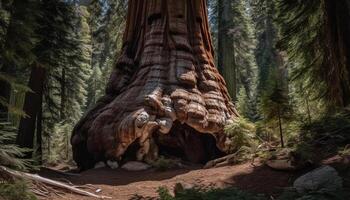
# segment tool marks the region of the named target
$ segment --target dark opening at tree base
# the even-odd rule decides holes
[[[216,141],[214,137],[210,134],[204,134],[199,132],[187,125],[175,122],[169,134],[154,133],[154,137],[150,152],[151,155],[145,161],[154,161],[160,156],[176,158],[196,164],[204,164],[209,161],[225,155],[216,145]],[[120,164],[133,160],[137,160],[136,154],[140,147],[139,143],[140,142],[136,141],[132,144],[131,144],[123,156]],[[156,159],[155,154],[157,157]]]

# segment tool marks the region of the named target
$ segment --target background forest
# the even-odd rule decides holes
[[[226,133],[234,139],[231,148],[232,153],[241,152],[242,160],[264,154],[259,154],[259,149],[262,145],[288,147],[298,152],[307,159],[318,153],[314,148],[323,149],[325,154],[350,152],[349,140],[350,122],[350,3],[346,0],[312,0],[304,1],[282,0],[207,0],[212,37],[214,42],[216,66],[225,79],[231,97],[242,117],[226,128]],[[84,114],[103,94],[111,71],[121,49],[127,6],[127,0],[0,0],[0,164],[24,169],[37,165],[54,165],[63,161],[73,165],[70,143],[71,133],[74,126]],[[19,161],[15,157],[25,158]]]
[[[346,108],[349,103],[349,85],[347,56],[344,51],[340,51],[346,43],[347,24],[345,16],[331,16],[326,9],[326,1],[295,2],[280,0],[273,1],[255,0],[210,0],[208,3],[212,36],[214,43],[217,66],[227,83],[228,90],[240,113],[247,120],[241,119],[242,123],[254,123],[257,135],[265,141],[280,143],[283,136],[282,143],[294,145],[302,129],[326,116],[330,117]],[[1,5],[1,57],[0,62],[1,130],[7,133],[12,133],[20,147],[34,149],[35,157],[39,163],[54,163],[62,160],[71,161],[69,142],[71,130],[80,118],[98,99],[102,95],[111,70],[121,48],[121,41],[124,28],[127,2],[122,0],[69,1],[49,0],[41,1],[29,0],[2,0]],[[334,26],[341,26],[343,37],[333,38]]]

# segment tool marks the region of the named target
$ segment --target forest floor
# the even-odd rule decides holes
[[[176,183],[180,183],[184,185],[221,188],[226,187],[236,187],[240,189],[256,193],[266,194],[274,196],[282,191],[282,188],[290,186],[297,174],[293,173],[273,170],[257,161],[254,164],[250,163],[207,169],[203,169],[199,166],[195,166],[184,169],[176,169],[164,171],[159,171],[152,169],[144,171],[132,172],[121,169],[112,169],[106,168],[94,169],[83,172],[78,176],[66,176],[47,171],[43,171],[40,175],[53,179],[64,181],[69,181],[76,185],[87,185],[93,189],[88,190],[93,193],[97,189],[101,189],[100,195],[112,197],[113,200],[127,200],[139,195],[146,197],[156,197],[158,187],[166,187],[172,192]],[[50,199],[57,200],[65,199],[74,200],[89,200],[94,198],[77,195],[66,192],[63,196],[51,196]]]

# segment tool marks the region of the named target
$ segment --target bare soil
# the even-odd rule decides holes
[[[228,187],[236,187],[243,190],[271,195],[275,195],[281,192],[282,188],[286,187],[290,185],[294,176],[291,172],[275,171],[260,163],[247,163],[243,164],[209,169],[202,169],[201,166],[195,166],[184,169],[175,169],[162,172],[152,169],[144,171],[134,172],[127,171],[120,169],[115,170],[107,168],[94,169],[83,172],[78,176],[68,176],[56,174],[48,171],[42,171],[41,175],[49,178],[72,183],[76,185],[87,185],[91,188],[96,188],[87,190],[94,193],[97,188],[102,190],[96,194],[112,197],[113,200],[126,200],[139,195],[147,197],[156,197],[158,187],[166,187],[172,192],[176,183],[181,183],[185,185],[199,185],[205,187],[215,187],[219,188]],[[65,199],[74,200],[89,200],[93,198],[67,193],[66,193],[62,196],[51,196],[50,199],[57,200]]]

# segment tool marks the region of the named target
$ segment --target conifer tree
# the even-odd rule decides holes
[[[350,41],[349,37],[350,33],[350,21],[349,23],[350,14],[349,1],[345,0],[336,0],[338,1],[326,0],[294,1],[285,0],[277,0],[278,15],[282,38],[279,45],[288,52],[289,56],[293,62],[297,63],[293,76],[294,79],[299,80],[304,90],[309,90],[309,94],[317,93],[314,97],[324,99],[330,108],[339,107],[344,107],[350,104]],[[328,109],[333,111],[336,109]]]

